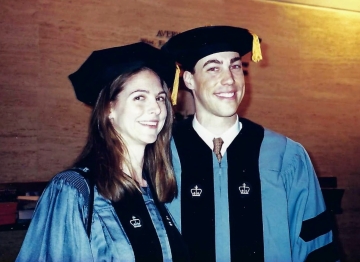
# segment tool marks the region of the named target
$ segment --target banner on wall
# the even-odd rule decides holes
[[[154,38],[140,38],[140,41],[155,46],[153,47],[161,48],[167,41],[167,40],[181,32],[166,30],[162,30],[160,29],[156,31],[155,36]]]

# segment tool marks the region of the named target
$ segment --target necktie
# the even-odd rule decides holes
[[[220,162],[222,158],[221,151],[222,144],[224,143],[222,139],[220,137],[218,138],[214,138],[213,141],[214,146],[213,151],[215,153],[218,160]]]

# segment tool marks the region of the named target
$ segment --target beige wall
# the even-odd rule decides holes
[[[27,0],[1,0],[0,5],[0,125],[0,182],[18,182],[46,180],[71,163],[83,145],[90,110],[76,100],[67,75],[75,71],[93,50],[126,44],[145,39],[157,45],[159,41],[166,41],[166,31],[180,32],[197,26],[225,24],[249,28],[260,35],[263,40],[263,51],[265,60],[258,64],[249,64],[247,82],[247,93],[239,113],[267,127],[284,134],[302,143],[310,154],[319,176],[337,176],[339,187],[346,189],[343,201],[344,213],[337,216],[342,244],[349,259],[360,259],[359,243],[360,193],[360,76],[360,13],[265,1],[214,0],[210,1],[200,0],[177,1],[153,0],[122,1],[116,0],[101,1]]]

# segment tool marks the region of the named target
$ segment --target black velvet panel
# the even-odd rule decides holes
[[[339,259],[337,251],[335,246],[333,243],[329,243],[329,244],[311,252],[308,256],[306,260],[306,262],[320,262],[318,261],[325,262],[331,262],[338,261]]]
[[[180,158],[182,172],[181,185],[182,183],[181,194],[181,221],[182,235],[189,248],[190,256],[192,261],[215,261],[215,222],[213,173],[212,164],[212,151],[202,140],[193,129],[191,123],[191,119],[186,119],[178,125],[173,134]],[[201,196],[193,196],[197,192]]]
[[[264,261],[263,231],[260,175],[258,167],[258,163],[260,148],[264,135],[264,129],[260,126],[253,123],[245,119],[241,119],[243,127],[240,133],[234,140],[227,150],[228,162],[229,211],[230,223],[230,231],[231,257],[233,261]]]
[[[331,214],[327,210],[313,218],[303,221],[300,234],[300,237],[306,242],[310,241],[332,230],[332,225]]]
[[[131,195],[126,195],[124,198],[117,202],[113,202],[112,204],[130,242],[134,252],[136,261],[163,261],[162,251],[158,236],[154,227],[142,196],[140,192],[137,192]],[[141,226],[137,227],[133,227],[137,221]]]

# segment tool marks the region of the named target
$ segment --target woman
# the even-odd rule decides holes
[[[143,43],[95,51],[75,73],[69,76],[79,100],[93,107],[87,143],[72,169],[57,174],[50,182],[39,201],[22,247],[16,261],[187,261],[187,252],[179,234],[163,204],[172,200],[176,193],[176,184],[170,160],[169,142],[171,137],[172,113],[167,93],[167,85],[172,85],[175,73],[175,63],[167,57],[159,50]]]

